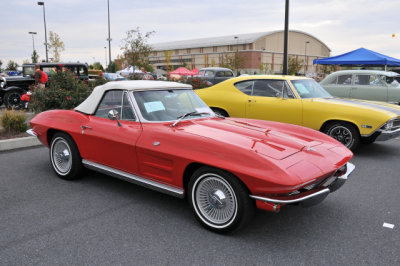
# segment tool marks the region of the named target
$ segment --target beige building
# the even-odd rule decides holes
[[[244,60],[244,67],[240,69],[240,73],[281,73],[283,65],[283,51],[284,31],[272,31],[268,32],[242,34],[180,41],[152,44],[153,52],[149,58],[151,63],[155,69],[166,69],[168,58],[174,69],[184,64],[190,69],[216,66],[220,66],[226,58],[227,54],[232,56],[237,51]],[[315,37],[307,33],[299,31],[291,30],[289,36],[288,55],[293,57],[300,63],[304,63],[300,73],[304,73],[319,72],[312,64],[313,60],[319,58],[329,57],[331,51],[327,45]]]

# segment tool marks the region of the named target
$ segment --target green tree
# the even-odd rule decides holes
[[[0,62],[0,72],[2,72],[2,68],[1,68],[3,63],[1,59]]]
[[[124,57],[127,61],[129,65],[136,66],[140,68],[144,67],[143,68],[147,69],[150,64],[148,57],[152,51],[151,46],[147,43],[152,34],[156,33],[153,31],[142,34],[139,27],[135,29],[127,31],[127,35],[125,39],[123,39],[123,44],[121,48]]]
[[[60,53],[65,50],[65,46],[63,42],[61,40],[58,34],[52,31],[50,31],[49,34],[49,42],[48,49],[51,50],[52,50],[54,57],[54,61],[56,62],[60,62]]]
[[[320,69],[321,69],[321,72],[325,74],[329,74],[336,71],[336,66],[334,65],[322,65]]]
[[[294,75],[299,72],[303,65],[304,60],[295,60],[297,59],[293,56],[289,56],[288,61],[288,74],[290,75]]]
[[[222,62],[220,65],[221,67],[225,67],[233,70],[237,72],[235,73],[238,74],[239,70],[245,66],[245,58],[237,51],[229,53],[227,53],[227,52],[223,54]]]
[[[103,71],[104,70],[103,67],[100,62],[94,62],[92,67],[94,68],[92,69],[98,70],[102,70]]]
[[[37,50],[34,50],[31,56],[32,63],[38,63],[39,56],[36,51]]]
[[[173,66],[171,64],[171,59],[173,52],[174,51],[167,50],[165,52],[164,50],[164,55],[166,62],[166,71],[168,72],[173,71]]]
[[[12,60],[9,60],[9,61],[5,70],[10,71],[16,71],[18,66],[19,66],[17,63]]]
[[[118,68],[115,62],[114,61],[112,62],[108,65],[107,70],[109,73],[115,73],[118,69]]]

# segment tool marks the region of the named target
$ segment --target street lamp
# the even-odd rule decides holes
[[[45,43],[46,55],[46,62],[48,62],[48,49],[47,44],[48,46],[47,39],[47,31],[46,26],[45,11],[45,7],[44,2],[38,1],[40,2],[37,2],[38,5],[43,6],[43,14],[44,20],[45,36],[45,41],[44,45]]]
[[[304,65],[303,67],[304,71],[304,75],[306,75],[306,62],[307,58],[306,60],[307,56],[307,44],[311,43],[309,42],[311,41],[307,41],[305,42],[305,46],[304,61]]]
[[[285,18],[284,37],[284,50],[283,69],[283,75],[287,75],[288,73],[288,35],[289,17],[289,0],[286,0],[285,3]]]
[[[107,47],[106,46],[104,47],[105,51],[105,69],[107,69],[107,56],[106,49]]]
[[[36,33],[38,32],[29,32],[27,33],[31,34],[33,43],[33,51],[35,51],[34,42],[34,35],[38,34]]]
[[[109,45],[109,62],[111,65],[111,40],[112,40],[110,36],[110,13],[109,4],[109,0],[107,0],[108,10],[108,38],[106,40],[108,41]]]

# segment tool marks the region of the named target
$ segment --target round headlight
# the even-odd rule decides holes
[[[0,83],[0,87],[3,88],[4,87],[6,83],[6,79],[3,77],[1,77]]]

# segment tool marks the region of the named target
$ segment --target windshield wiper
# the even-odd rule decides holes
[[[216,117],[223,119],[227,118],[226,117],[217,113],[214,113]]]
[[[189,112],[182,115],[178,117],[177,116],[178,120],[175,121],[171,126],[171,127],[175,127],[177,124],[185,118],[189,116],[200,116],[205,114],[209,114],[210,116],[210,113],[206,112],[202,112],[192,111],[194,112]]]

